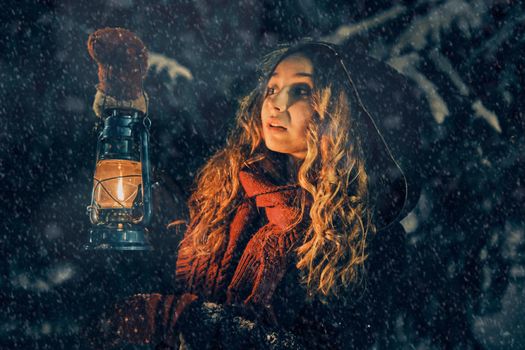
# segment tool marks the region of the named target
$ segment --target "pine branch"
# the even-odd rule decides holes
[[[154,70],[156,74],[159,74],[161,71],[166,70],[170,78],[170,82],[167,84],[170,89],[175,85],[177,77],[182,77],[188,80],[193,80],[193,76],[190,70],[186,67],[177,62],[175,59],[168,57],[162,54],[153,52],[149,52],[149,60],[148,58],[149,69]]]
[[[388,62],[392,67],[409,78],[416,82],[423,91],[428,102],[433,116],[436,122],[440,124],[444,122],[445,118],[450,114],[446,103],[442,97],[441,97],[435,84],[431,81],[423,74],[417,70],[416,66],[420,60],[420,56],[416,53],[412,53],[407,55],[389,58]]]
[[[374,16],[373,16],[358,23],[349,25],[341,25],[333,34],[325,36],[320,40],[336,44],[340,44],[344,42],[354,35],[364,32],[376,27],[380,26],[389,21],[396,18],[407,11],[406,6],[396,5],[391,8]]]

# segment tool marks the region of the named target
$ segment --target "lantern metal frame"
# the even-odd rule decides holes
[[[134,208],[127,208],[117,199],[105,190],[122,208],[100,208],[97,204],[95,198],[95,191],[97,186],[104,186],[102,182],[94,184],[91,199],[91,204],[87,209],[93,226],[90,230],[88,243],[82,247],[86,250],[153,250],[147,238],[148,228],[152,215],[151,190],[151,171],[149,155],[149,130],[151,122],[147,115],[134,109],[122,109],[112,108],[104,111],[104,126],[98,137],[96,156],[95,170],[101,160],[121,160],[138,161],[141,165],[142,186],[137,189],[137,196],[135,200],[137,207],[142,209],[141,217],[134,218],[133,214]]]

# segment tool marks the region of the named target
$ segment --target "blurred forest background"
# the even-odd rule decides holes
[[[165,229],[166,223],[184,215],[184,204],[196,170],[224,142],[240,97],[256,85],[255,65],[262,54],[279,43],[309,37],[337,43],[348,49],[357,45],[406,76],[419,89],[426,113],[403,116],[403,125],[421,125],[422,148],[415,162],[421,170],[422,188],[416,207],[405,219],[407,262],[403,273],[409,284],[391,317],[395,326],[379,336],[374,348],[439,349],[525,349],[525,126],[525,4],[518,0],[448,0],[390,1],[369,0],[197,1],[96,0],[90,1],[3,1],[0,13],[0,181],[1,185],[0,276],[0,348],[13,349],[86,349],[79,331],[94,315],[119,297],[137,292],[170,291],[178,233]],[[155,253],[103,253],[83,252],[90,225],[85,209],[90,202],[96,143],[96,119],[91,109],[97,79],[96,66],[86,51],[87,35],[106,26],[126,27],[139,35],[152,53],[145,88],[149,92],[156,208],[151,237]],[[401,145],[406,142],[402,128],[393,139]]]

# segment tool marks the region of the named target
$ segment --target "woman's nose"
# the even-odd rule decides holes
[[[271,100],[272,106],[277,110],[280,112],[286,111],[289,106],[289,102],[288,93],[287,89],[282,89],[282,90],[275,94]]]

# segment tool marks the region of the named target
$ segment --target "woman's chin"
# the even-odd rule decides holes
[[[279,144],[278,142],[273,142],[266,139],[265,142],[266,148],[274,152],[287,154],[288,152],[287,147]]]
[[[298,159],[304,159],[306,155],[307,151],[306,150],[302,150],[291,148],[286,145],[282,145],[274,142],[269,142],[265,141],[266,148],[271,151],[278,153],[289,155],[291,157]]]

